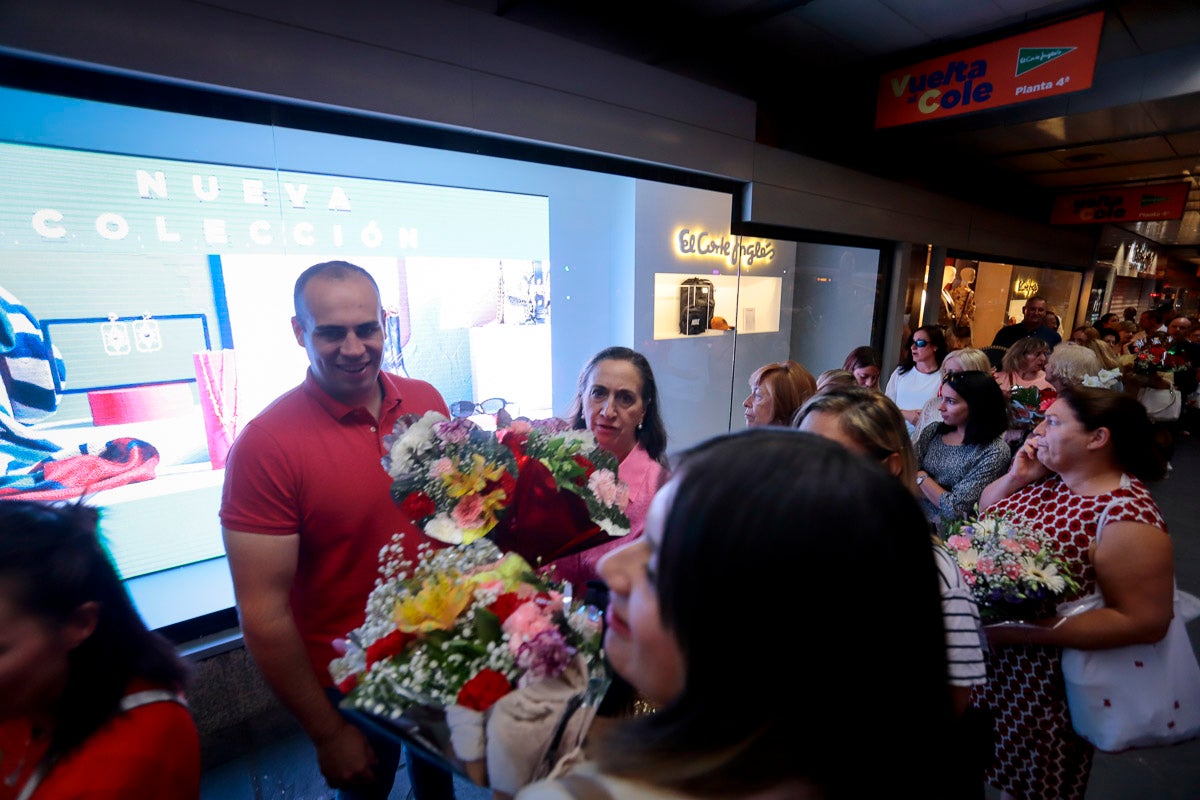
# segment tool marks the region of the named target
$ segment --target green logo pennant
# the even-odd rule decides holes
[[[1019,76],[1061,57],[1073,51],[1076,47],[1057,47],[1055,48],[1019,48],[1015,75]]]

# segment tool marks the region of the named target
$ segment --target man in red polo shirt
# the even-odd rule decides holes
[[[332,644],[363,623],[366,600],[378,574],[378,553],[396,531],[403,533],[406,553],[415,559],[417,545],[424,537],[390,498],[390,479],[382,467],[383,441],[400,415],[435,410],[450,416],[445,401],[431,384],[380,372],[384,341],[383,314],[377,284],[365,269],[334,260],[309,267],[295,282],[293,329],[297,342],[306,349],[310,365],[304,383],[281,396],[244,427],[228,455],[220,515],[245,643],[271,688],[300,722],[316,749],[321,772],[342,797],[385,799],[391,790],[400,750],[368,737],[339,713],[328,664],[336,655]],[[453,798],[450,774],[409,754],[409,773],[417,799]]]

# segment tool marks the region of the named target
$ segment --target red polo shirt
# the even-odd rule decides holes
[[[299,535],[299,557],[290,599],[295,620],[319,680],[326,686],[332,685],[327,666],[336,655],[331,643],[363,623],[366,599],[378,574],[378,553],[396,531],[405,534],[405,551],[415,559],[417,544],[426,538],[398,508],[389,494],[391,480],[380,463],[386,452],[383,441],[400,415],[434,410],[449,416],[447,405],[436,389],[426,382],[380,373],[384,393],[380,424],[364,408],[345,406],[320,389],[310,371],[303,384],[278,398],[240,432],[228,455],[220,516],[224,528],[265,535]]]

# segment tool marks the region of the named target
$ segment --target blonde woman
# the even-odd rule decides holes
[[[1081,386],[1084,378],[1089,375],[1096,376],[1101,368],[1100,362],[1095,352],[1091,348],[1080,346],[1069,341],[1056,345],[1047,360],[1045,371],[1046,379],[1058,393],[1069,387]]]
[[[956,564],[939,545],[932,548],[939,571],[950,687],[957,717],[955,742],[963,749],[963,757],[952,759],[953,780],[959,791],[953,796],[963,798],[978,796],[982,783],[983,768],[991,749],[991,722],[985,715],[968,710],[971,691],[986,684],[983,638],[977,605]],[[915,494],[919,491],[916,484],[917,464],[913,446],[898,408],[887,397],[860,387],[836,387],[818,393],[798,411],[792,426],[838,442],[851,451],[879,463]]]
[[[1045,377],[1044,368],[1050,352],[1050,345],[1038,337],[1029,336],[1016,341],[1006,350],[1001,362],[1002,369],[994,375],[1006,398],[1010,397],[1012,389],[1034,387],[1040,389],[1051,388]]]

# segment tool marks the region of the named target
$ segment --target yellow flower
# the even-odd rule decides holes
[[[458,464],[458,470],[446,475],[443,479],[447,488],[447,494],[454,499],[470,493],[483,491],[488,481],[498,480],[505,471],[503,465],[488,464],[482,454],[472,454],[468,465]]]
[[[523,583],[522,576],[533,571],[527,561],[518,554],[510,552],[490,569],[472,576],[473,581],[479,583],[489,583],[497,580],[502,582],[505,591],[514,591]]]
[[[452,628],[456,620],[469,605],[473,596],[473,582],[463,581],[457,573],[438,575],[426,582],[418,593],[397,602],[394,609],[393,616],[399,630],[410,633],[425,633],[436,630],[448,630]]]

